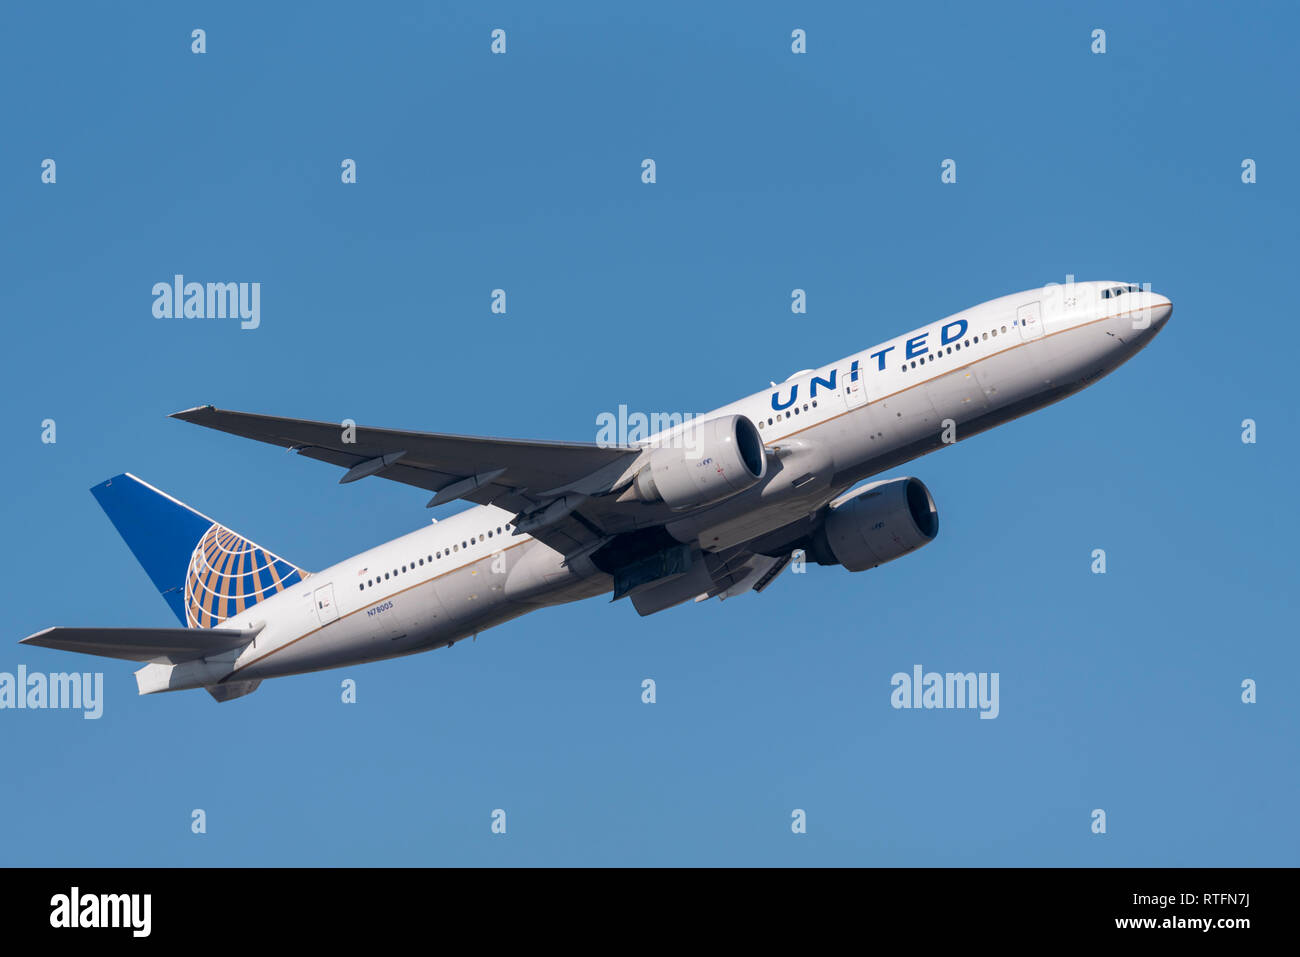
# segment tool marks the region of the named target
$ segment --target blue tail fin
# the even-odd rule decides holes
[[[210,628],[301,580],[307,573],[126,472],[93,487],[91,492],[180,621],[187,627]]]

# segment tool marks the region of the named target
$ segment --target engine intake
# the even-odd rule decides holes
[[[938,530],[938,512],[929,490],[918,478],[906,477],[873,483],[860,489],[848,499],[831,505],[821,525],[813,535],[808,557],[820,564],[841,564],[851,572],[866,570],[901,557],[927,544],[936,537]]]
[[[638,473],[633,483],[636,497],[645,502],[663,502],[673,508],[697,507],[717,502],[750,488],[766,476],[767,464],[762,441],[755,425],[745,416],[732,415],[699,422],[694,420],[668,434],[661,441],[672,444],[653,449],[646,464]]]

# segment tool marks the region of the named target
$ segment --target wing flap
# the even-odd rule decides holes
[[[231,629],[147,628],[99,628],[51,627],[21,640],[21,644],[141,662],[168,662],[173,664],[209,656],[239,648],[252,640],[256,632]]]

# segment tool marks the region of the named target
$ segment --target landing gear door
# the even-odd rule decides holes
[[[335,603],[333,587],[331,583],[316,589],[314,595],[314,600],[318,617],[322,626],[337,619],[338,611]]]
[[[1043,331],[1041,304],[1038,300],[1021,306],[1017,310],[1017,324],[1023,341],[1028,341],[1042,337]]]

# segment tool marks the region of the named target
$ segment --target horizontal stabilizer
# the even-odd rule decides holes
[[[96,628],[52,627],[23,639],[22,644],[142,662],[168,662],[173,664],[213,655],[239,648],[252,640],[256,632],[250,630],[166,628]]]

